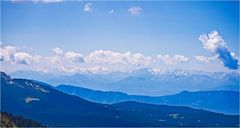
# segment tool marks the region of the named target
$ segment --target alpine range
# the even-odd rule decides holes
[[[18,127],[164,127],[206,127],[240,127],[239,95],[240,63],[240,40],[239,36],[240,2],[236,0],[226,1],[174,1],[170,0],[158,1],[132,1],[124,0],[116,1],[55,0],[0,0],[1,21],[0,32],[0,73],[1,77],[0,94],[1,128]]]

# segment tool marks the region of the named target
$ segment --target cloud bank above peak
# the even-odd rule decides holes
[[[85,56],[77,52],[71,51],[65,51],[60,48],[56,47],[57,48],[52,49],[53,55],[49,56],[45,56],[37,55],[30,53],[22,51],[21,48],[17,48],[13,46],[6,46],[1,49],[0,56],[0,61],[2,66],[2,70],[6,70],[16,71],[23,68],[16,69],[16,67],[24,67],[28,70],[40,71],[45,72],[56,72],[75,73],[79,72],[98,73],[123,72],[130,72],[144,68],[148,68],[161,70],[170,69],[183,68],[187,67],[192,68],[191,64],[195,61],[198,63],[203,60],[198,60],[192,57],[187,57],[183,55],[175,55],[161,54],[153,56],[146,56],[140,53],[122,52],[124,53],[107,50],[97,50],[90,53]],[[207,65],[216,65],[216,63],[207,63]],[[213,62],[217,60],[213,58]],[[217,63],[218,66],[222,64]]]
[[[237,70],[239,61],[238,60],[234,53],[230,52],[223,38],[219,35],[217,31],[213,31],[208,34],[204,34],[199,36],[199,40],[202,42],[203,48],[209,51],[213,56],[193,55],[187,56],[179,54],[172,55],[166,54],[162,54],[147,56],[141,53],[133,53],[129,51],[125,52],[117,52],[109,50],[96,50],[87,54],[83,56],[82,54],[75,51],[65,51],[58,47],[52,49],[53,54],[49,56],[43,56],[24,51],[22,48],[18,48],[14,46],[7,46],[1,45],[0,58],[0,62],[2,66],[2,70],[7,70],[16,71],[22,69],[21,66],[28,70],[34,70],[46,72],[63,72],[70,73],[85,72],[98,73],[121,72],[131,72],[143,68],[148,68],[162,70],[169,70],[180,69],[191,70],[210,71],[214,72],[216,71],[220,71]]]

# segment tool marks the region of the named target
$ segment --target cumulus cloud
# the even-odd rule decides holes
[[[157,56],[157,60],[162,61],[166,64],[174,64],[186,62],[190,59],[182,55],[177,55],[171,56],[167,54],[165,55],[159,55]]]
[[[17,51],[17,48],[12,46],[6,46],[5,48],[1,48],[1,53],[0,51],[1,60],[0,58],[1,61],[10,62],[14,60],[14,55]]]
[[[58,55],[63,55],[64,51],[63,53],[63,50],[57,47],[51,50],[53,51],[53,52]]]
[[[127,52],[123,53],[108,51],[101,50],[97,50],[89,54],[86,58],[86,62],[90,63],[94,63],[117,64],[121,64],[125,65],[129,64],[137,66],[143,66],[148,64],[150,60],[150,57],[146,57],[143,55],[139,53],[135,53]]]
[[[182,55],[175,55],[174,58],[175,61],[178,62],[187,62],[189,59],[186,57]]]
[[[83,11],[88,12],[92,12],[93,11],[92,7],[92,3],[86,3],[84,6]]]
[[[26,2],[28,1],[36,3],[41,3],[39,2],[44,3],[54,3],[63,2],[63,0],[11,0],[13,3]]]
[[[78,52],[70,51],[65,51],[57,47],[51,50],[56,54],[49,56],[42,56],[33,54],[26,52],[23,48],[19,48],[11,46],[6,46],[1,48],[0,55],[0,60],[3,67],[8,69],[17,68],[21,67],[20,69],[26,68],[29,70],[33,70],[45,72],[51,72],[74,73],[79,72],[98,73],[121,72],[130,72],[135,71],[142,68],[149,68],[153,69],[153,72],[159,72],[170,69],[179,68],[188,68],[190,62],[192,64],[189,58],[183,55],[167,55],[169,54],[154,56],[146,56],[140,53],[124,52],[116,52],[108,50],[97,50],[90,53],[84,56]],[[198,56],[193,56],[199,61],[209,63],[206,65],[212,65],[212,62],[217,65],[223,67],[220,63],[215,63],[214,62],[216,61],[210,61],[214,59],[218,61],[217,56],[212,57]],[[235,56],[232,52],[230,56]],[[13,66],[11,68],[7,66],[9,65]],[[190,70],[193,67],[189,66]]]
[[[140,15],[142,10],[144,10],[140,7],[132,7],[128,9],[128,12],[132,15]]]
[[[65,51],[57,47],[51,50],[55,53],[53,56],[45,56],[45,57],[38,55],[34,55],[26,52],[20,51],[22,49],[11,46],[7,46],[1,49],[0,56],[0,61],[6,64],[13,64],[32,65],[28,68],[34,68],[33,70],[41,71],[46,72],[50,71],[69,72],[69,73],[80,72],[104,73],[117,71],[126,72],[130,72],[142,68],[148,68],[155,64],[156,56],[146,56],[140,53],[122,52],[115,52],[107,50],[97,50],[92,52],[85,56],[79,53],[71,51]],[[156,60],[161,60],[160,63],[172,64],[176,64],[182,62],[187,62],[188,58],[182,55],[168,56],[170,55],[159,55]]]
[[[0,55],[0,61],[3,62],[8,63],[23,64],[29,65],[30,64],[33,62],[37,61],[39,58],[39,56],[32,55],[28,53],[24,52],[20,52],[18,48],[11,46],[7,46],[3,48],[1,48]]]
[[[15,53],[14,56],[15,62],[19,64],[31,64],[32,60],[33,60],[31,55],[27,53],[23,52],[17,52],[19,53]]]
[[[31,0],[36,3],[36,2],[49,3],[54,3],[63,2],[63,0]]]
[[[233,53],[230,52],[224,40],[223,39],[216,30],[214,30],[208,34],[204,34],[199,36],[199,40],[202,42],[203,48],[208,50],[221,61],[224,65],[226,67],[230,69],[238,69],[238,60],[234,55],[233,57]]]
[[[71,51],[64,52],[63,50],[57,47],[51,50],[56,54],[56,56],[50,57],[49,58],[52,63],[64,63],[64,61],[66,61],[76,63],[83,63],[84,61],[84,60],[83,56],[79,53],[78,53]]]
[[[83,63],[84,61],[83,56],[81,54],[74,52],[69,51],[71,52],[66,52],[65,55],[66,58],[76,63]]]
[[[201,62],[207,63],[211,63],[209,62],[213,60],[216,59],[216,56],[212,57],[208,57],[199,55],[198,56],[194,56],[195,59]]]

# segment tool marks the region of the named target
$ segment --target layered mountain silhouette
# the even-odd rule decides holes
[[[120,127],[139,126],[147,126],[151,127],[158,126],[176,126],[174,127],[183,126],[206,126],[210,127],[217,126],[239,126],[239,115],[229,115],[212,112],[200,109],[193,109],[189,107],[161,105],[155,105],[128,101],[110,105],[91,102],[78,97],[67,94],[57,90],[53,87],[43,83],[32,80],[24,79],[13,79],[2,71],[1,73],[1,111],[6,112],[25,117],[25,118],[34,120],[48,126],[103,126],[116,126]]]
[[[88,73],[64,74],[55,74],[39,72],[29,71],[20,71],[11,73],[11,77],[12,76],[19,78],[25,78],[38,80],[43,81],[55,86],[56,85],[64,84],[67,85],[75,85],[86,88],[93,89],[109,91],[118,91],[133,95],[146,95],[157,96],[170,95],[174,94],[179,93],[185,90],[194,91],[204,91],[221,90],[235,91],[239,91],[239,71],[219,72],[213,72],[191,71],[182,70],[178,69],[169,71],[158,72],[153,69],[149,68],[143,68],[132,72],[127,73],[121,72],[113,72],[104,74]]]
[[[57,90],[73,95],[78,96],[87,100],[100,103],[112,104],[115,103],[127,101],[135,101],[144,103],[157,104],[162,104],[180,106],[187,106],[195,108],[199,108],[212,111],[229,114],[238,114],[239,112],[239,92],[235,91],[200,91],[194,92],[184,91],[180,93],[172,95],[162,96],[149,96],[133,95],[129,95],[125,93],[120,92],[106,91],[93,90],[85,88],[75,86],[67,85],[60,85],[56,87]]]

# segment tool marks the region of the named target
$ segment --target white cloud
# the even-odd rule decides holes
[[[132,7],[128,9],[128,12],[132,15],[140,15],[142,10],[144,10],[140,7]]]
[[[23,52],[17,52],[19,53],[15,53],[14,56],[15,62],[19,64],[31,64],[33,60],[33,58],[30,54]]]
[[[128,58],[130,63],[131,62],[133,65],[140,66],[146,66],[150,64],[152,60],[152,58],[148,56],[145,56],[139,53],[135,53],[131,54]]]
[[[63,2],[63,0],[11,0],[11,2],[15,3],[24,2],[30,1],[31,2],[38,3],[42,2],[40,3],[56,3]]]
[[[218,32],[215,30],[213,31],[207,35],[205,34],[199,36],[199,40],[202,42],[203,46],[203,48],[204,48],[211,51],[211,52],[215,52],[215,50],[219,47],[224,47],[226,45],[224,41],[221,36],[219,36]]]
[[[207,63],[211,63],[209,62],[213,60],[216,59],[216,55],[215,57],[209,57],[198,55],[200,56],[194,56],[195,59],[201,62]]]
[[[108,14],[111,15],[115,12],[113,9],[112,9],[108,11]]]
[[[127,72],[139,69],[141,68],[150,67],[155,64],[154,59],[155,61],[156,57],[149,56],[145,56],[140,53],[122,52],[124,53],[118,52],[99,50],[97,50],[88,54],[85,57],[79,53],[71,51],[64,52],[63,50],[57,47],[52,50],[56,55],[51,56],[47,56],[43,57],[38,55],[33,55],[29,53],[21,51],[21,49],[11,46],[7,46],[1,50],[1,62],[5,62],[5,64],[9,63],[10,64],[23,64],[28,65],[35,70],[41,70],[44,72],[48,71],[52,71],[71,72],[71,73],[78,72],[91,72],[95,73],[100,72],[114,72],[116,71]],[[189,61],[187,57],[180,55],[171,56],[167,55],[159,55],[157,60],[161,60],[160,63],[164,62],[168,64],[176,64],[180,62],[184,62]]]
[[[186,57],[182,55],[175,55],[174,58],[175,61],[178,62],[187,62],[189,59]]]
[[[158,55],[157,58],[157,62],[159,60],[164,62],[166,64],[174,64],[186,62],[190,59],[182,55],[177,55],[171,56],[167,54],[165,55]]]
[[[63,50],[57,47],[51,50],[53,51],[53,52],[58,55],[63,55],[64,51],[63,53]]]
[[[32,63],[33,62],[37,62],[40,57],[41,56],[32,55],[28,53],[24,52],[19,52],[19,49],[15,47],[11,46],[7,46],[3,48],[1,48],[0,55],[0,61],[3,62],[7,63],[20,64],[24,64],[28,65]]]
[[[91,63],[111,64],[116,64],[129,65],[129,64],[137,66],[146,66],[148,63],[149,65],[150,57],[146,57],[143,55],[139,53],[135,53],[127,52],[123,53],[108,51],[98,50],[91,53],[85,58],[86,62]]]
[[[58,56],[46,57],[46,61],[47,59],[49,63],[50,62],[53,64],[60,64],[62,61],[62,56],[56,55]]]
[[[2,48],[0,52],[0,60],[5,70],[8,65],[12,65],[12,68],[7,68],[8,70],[22,69],[34,70],[38,71],[47,72],[75,73],[80,72],[102,73],[117,72],[131,72],[143,68],[149,68],[153,69],[153,72],[160,72],[165,70],[179,68],[190,69],[195,66],[188,66],[194,62],[194,65],[198,64],[197,69],[204,69],[206,65],[197,62],[201,61],[207,63],[207,65],[212,65],[212,67],[215,65],[221,66],[220,61],[212,61],[213,59],[217,60],[216,57],[195,56],[193,57],[199,61],[192,61],[187,57],[182,55],[167,55],[169,54],[154,56],[146,56],[140,53],[122,52],[116,52],[108,50],[97,50],[90,53],[85,56],[79,53],[71,51],[65,51],[57,47],[53,49],[54,55],[50,56],[45,56],[35,55],[22,50],[24,49],[11,46],[7,46]],[[216,68],[219,69],[219,67]]]
[[[79,53],[78,53],[71,51],[64,52],[63,50],[57,47],[51,50],[55,53],[55,55],[50,57],[46,57],[52,64],[56,64],[58,65],[70,63],[83,63],[84,61],[84,60],[83,56]]]
[[[208,50],[221,61],[223,65],[227,68],[234,70],[238,69],[239,66],[238,63],[239,60],[234,56],[234,53],[230,52],[230,51],[227,46],[224,40],[223,39],[215,29],[214,31],[212,31],[208,34],[204,34],[199,36],[199,40],[202,42],[203,48]]]
[[[69,51],[71,52],[66,52],[65,55],[66,58],[76,63],[83,63],[84,61],[83,56],[81,54],[74,52]]]
[[[88,12],[92,12],[93,11],[92,4],[93,3],[86,3],[84,6],[83,11]]]
[[[12,46],[7,46],[3,48],[1,48],[1,52],[0,53],[1,59],[0,60],[6,62],[10,62],[14,60],[14,55],[17,51],[17,48]]]
[[[34,0],[32,1],[37,2],[50,3],[54,3],[63,2],[63,0]]]

